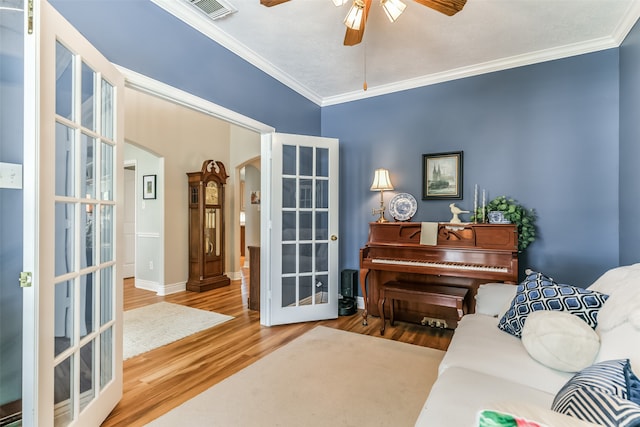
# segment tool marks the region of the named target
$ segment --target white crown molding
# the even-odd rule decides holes
[[[590,53],[619,46],[618,42],[612,38],[608,37],[581,43],[520,55],[460,68],[385,85],[371,87],[366,91],[356,91],[336,96],[324,98],[322,106],[329,106],[357,100],[369,98],[454,80],[520,67],[573,56]]]
[[[309,89],[282,70],[239,42],[235,39],[211,24],[210,20],[184,2],[175,0],[150,0],[155,4],[184,22],[188,25],[240,57],[290,88],[320,106],[322,102],[321,96]]]
[[[506,58],[419,77],[384,85],[369,87],[367,91],[354,91],[323,98],[268,61],[213,25],[203,16],[184,2],[173,0],[150,0],[155,4],[234,53],[306,98],[322,107],[379,96],[473,76],[575,56],[613,48],[619,47],[640,17],[640,1],[631,2],[625,17],[619,24],[610,37],[605,37],[593,40]]]

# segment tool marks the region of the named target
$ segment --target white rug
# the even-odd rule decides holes
[[[161,302],[124,312],[123,341],[123,359],[127,359],[153,349],[170,343],[200,331],[228,321],[234,317],[213,312],[165,302]]]
[[[332,427],[361,426],[413,426],[437,376],[437,368],[445,352],[414,345],[319,326],[310,331],[150,423],[152,427],[195,426],[253,427],[258,426]]]

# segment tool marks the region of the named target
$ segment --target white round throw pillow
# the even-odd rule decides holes
[[[569,372],[577,372],[592,364],[600,348],[600,340],[598,335],[588,324],[578,317],[567,312],[560,311],[540,310],[532,313],[528,316],[522,330],[522,343],[531,357],[544,365],[557,370]]]

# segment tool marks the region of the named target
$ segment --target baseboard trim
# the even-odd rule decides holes
[[[241,280],[242,278],[242,274],[239,270],[238,272],[232,272],[226,273],[227,277],[231,278],[229,279],[232,280]]]

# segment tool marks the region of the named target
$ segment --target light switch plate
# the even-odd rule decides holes
[[[22,165],[20,164],[4,163],[0,162],[0,188],[18,189],[22,189]]]

